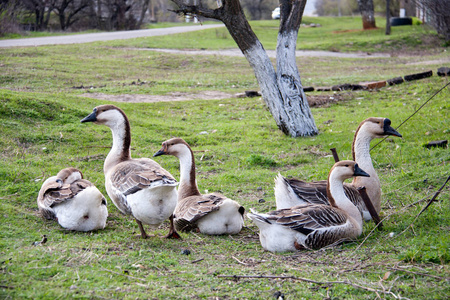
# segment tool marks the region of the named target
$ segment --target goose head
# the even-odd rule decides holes
[[[81,123],[90,122],[101,125],[105,125],[111,128],[113,128],[121,124],[129,124],[126,116],[124,112],[119,108],[113,105],[101,105],[94,108],[92,113],[87,116],[81,120]]]
[[[387,118],[382,118],[372,117],[363,121],[357,129],[357,133],[361,130],[370,134],[372,138],[381,138],[390,135],[401,137],[403,136],[391,126],[391,120]]]
[[[157,152],[153,155],[154,157],[162,155],[172,155],[179,158],[191,152],[189,145],[182,139],[180,138],[174,138],[167,140],[162,143],[162,148]]]
[[[341,201],[347,202],[353,206],[354,206],[347,197],[344,192],[343,182],[347,179],[358,176],[365,177],[369,177],[371,176],[361,169],[355,161],[345,160],[335,163],[329,172],[327,188],[327,195],[331,206],[342,206],[343,202]],[[354,207],[356,209],[356,213],[359,214],[359,211]]]
[[[81,171],[75,168],[71,167],[67,168],[66,168],[58,172],[59,173],[55,176],[59,179],[65,184],[70,184],[80,179],[83,179],[83,175]]]
[[[360,176],[365,177],[370,177],[370,175],[365,172],[365,171],[361,169],[355,161],[345,160],[335,163],[334,165],[330,171],[329,176],[330,180],[331,179],[339,180],[341,182],[352,177]]]

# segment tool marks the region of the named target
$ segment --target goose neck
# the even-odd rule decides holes
[[[370,143],[373,138],[370,134],[368,134],[363,130],[359,130],[356,135],[352,146],[352,150],[353,160],[358,163],[360,167],[371,175],[373,168],[372,162],[370,154]]]
[[[332,173],[331,173],[328,180],[327,191],[328,196],[330,204],[331,205],[340,209],[346,212],[349,216],[353,218],[360,227],[362,227],[362,219],[361,214],[358,208],[349,200],[344,191],[343,180],[339,178]]]
[[[112,132],[113,142],[111,149],[107,156],[105,160],[104,167],[104,172],[106,173],[113,167],[119,163],[127,160],[131,159],[130,148],[131,141],[130,126],[128,120],[123,120],[123,122],[117,123],[113,125],[109,126]]]
[[[179,199],[183,199],[190,196],[196,195],[200,195],[196,182],[195,167],[195,163],[193,154],[191,149],[186,146],[186,151],[183,151],[177,154],[180,161],[180,186],[178,190]]]

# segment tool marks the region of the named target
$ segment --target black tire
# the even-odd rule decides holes
[[[393,26],[399,26],[408,25],[412,25],[412,18],[408,17],[392,17],[390,20],[390,25]]]

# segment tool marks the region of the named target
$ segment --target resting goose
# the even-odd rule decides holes
[[[263,248],[272,252],[280,252],[300,250],[304,248],[309,249],[318,249],[336,243],[357,238],[362,232],[362,219],[361,214],[357,207],[348,199],[344,192],[343,184],[344,180],[353,176],[370,176],[357,166],[359,165],[353,161],[340,161],[334,165],[330,171],[328,178],[327,192],[330,205],[316,204],[304,204],[263,214],[254,212],[246,214],[260,228],[260,241]]]
[[[373,166],[370,154],[370,143],[373,138],[382,138],[388,135],[401,137],[403,136],[391,127],[391,121],[386,118],[378,118],[372,117],[361,122],[355,133],[352,148],[352,152],[353,160],[371,176],[369,177],[355,177],[351,184],[345,184],[344,187],[346,193],[350,200],[361,210],[366,221],[371,220],[371,216],[365,205],[363,200],[356,188],[366,186],[367,193],[377,213],[379,213],[381,208],[381,187],[379,178]],[[288,179],[279,174],[275,179],[275,196],[277,209],[287,208],[304,203],[325,204],[329,204],[326,194],[326,187],[327,181],[307,182],[296,179]]]
[[[162,143],[162,148],[153,156],[166,155],[172,155],[176,157],[180,160],[180,184],[178,192],[178,203],[174,214],[176,229],[184,231],[198,230],[200,233],[211,235],[234,234],[238,234],[244,225],[243,216],[245,209],[236,202],[220,194],[216,193],[202,195],[199,191],[196,183],[195,172],[195,163],[193,153],[189,145],[182,138],[172,138]]]
[[[113,105],[102,105],[94,108],[93,112],[80,122],[92,122],[96,124],[105,125],[111,129],[113,138],[113,145],[104,162],[105,185],[107,193],[117,208],[124,214],[133,216],[138,224],[142,238],[148,237],[143,227],[142,223],[149,225],[154,230],[169,217],[170,223],[170,231],[167,237],[180,238],[173,225],[173,212],[177,203],[177,194],[176,187],[178,183],[171,174],[154,161],[148,158],[131,159],[130,150],[131,137],[129,120],[121,109]]]
[[[56,220],[63,227],[70,230],[81,231],[90,231],[105,228],[108,214],[105,197],[102,194],[92,183],[84,179],[82,174],[77,168],[67,168],[62,170],[55,176],[49,177],[43,184],[38,195],[37,202],[40,214],[45,218],[51,220]]]

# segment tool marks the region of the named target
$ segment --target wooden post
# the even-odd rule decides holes
[[[381,220],[372,203],[368,195],[367,194],[366,189],[363,185],[363,187],[358,187],[357,189],[365,203],[366,207],[371,215],[372,219],[377,226],[378,224],[378,229],[381,230],[382,230],[382,225]]]
[[[336,148],[331,148],[330,150],[332,153],[333,157],[335,161],[335,163],[339,162],[340,160],[336,150]]]

